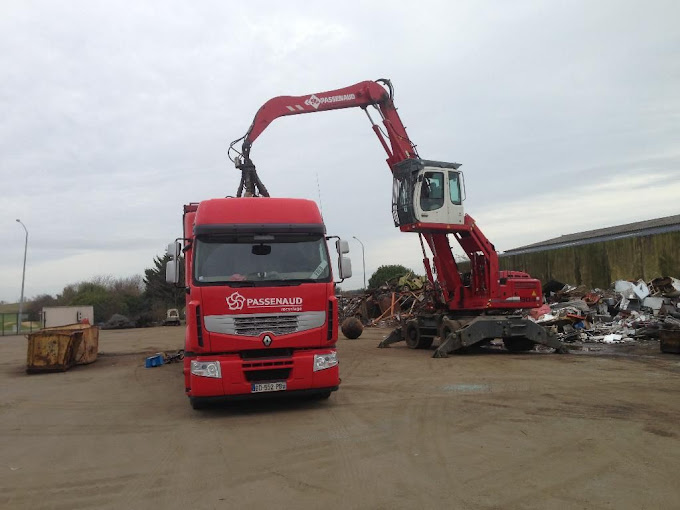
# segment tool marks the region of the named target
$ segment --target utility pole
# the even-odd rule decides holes
[[[362,248],[362,258],[363,272],[363,276],[364,290],[366,290],[366,282],[365,261],[364,244],[355,236],[352,237],[357,240],[360,244]]]
[[[21,288],[21,292],[19,306],[19,310],[17,324],[17,333],[20,334],[21,332],[21,324],[23,308],[24,294],[25,273],[26,267],[27,244],[28,238],[28,231],[26,227],[19,219],[15,220],[22,226],[25,231],[25,245],[23,263],[22,281]]]

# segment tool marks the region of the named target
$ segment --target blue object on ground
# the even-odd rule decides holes
[[[146,358],[145,364],[145,368],[150,368],[160,366],[164,363],[162,354],[157,354]]]

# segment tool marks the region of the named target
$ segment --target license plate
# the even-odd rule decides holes
[[[281,382],[259,383],[251,383],[251,393],[268,392],[281,391],[285,391],[287,385],[285,381]]]

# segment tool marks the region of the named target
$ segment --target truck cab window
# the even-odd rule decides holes
[[[274,235],[271,240],[264,243],[255,240],[252,235],[217,236],[197,239],[194,257],[194,279],[197,284],[244,282],[313,282],[330,280],[330,267],[325,240],[321,235],[314,236],[286,235]]]

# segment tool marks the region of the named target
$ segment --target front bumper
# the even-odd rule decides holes
[[[340,383],[338,366],[318,371],[313,371],[315,354],[328,354],[335,349],[296,350],[292,356],[282,357],[244,359],[238,354],[186,356],[184,362],[184,371],[187,395],[192,398],[203,397],[231,397],[272,396],[276,394],[288,394],[302,392],[320,393],[336,390]],[[219,361],[222,378],[203,377],[192,374],[190,370],[191,360],[199,361]],[[286,381],[286,391],[252,393],[252,384],[258,382]]]

